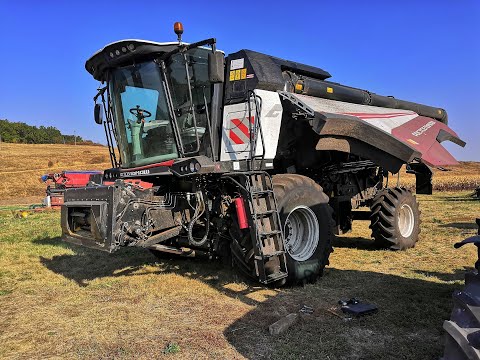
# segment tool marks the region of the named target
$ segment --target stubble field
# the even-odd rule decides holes
[[[45,185],[39,180],[44,173],[58,172],[64,170],[101,170],[111,167],[107,148],[102,146],[90,146],[27,144],[16,144],[0,143],[0,205],[36,202],[40,202],[45,192]],[[480,185],[480,162],[462,162],[460,165],[449,167],[447,171],[434,170],[433,190],[447,190],[454,191],[471,190]],[[406,173],[402,169],[401,174],[401,184],[412,188],[415,183],[415,177]],[[390,180],[396,183],[396,176]]]
[[[43,174],[57,172],[64,170],[100,170],[111,167],[107,148],[102,146],[84,146],[48,144],[18,144],[0,143],[0,204],[39,202],[45,194],[46,185],[39,180]]]
[[[14,218],[9,211],[1,211],[0,219],[0,358],[11,359],[53,358],[90,359],[130,359],[175,358],[182,359],[225,358],[340,359],[436,359],[441,355],[443,339],[442,322],[450,316],[452,290],[462,287],[463,273],[473,266],[476,257],[473,247],[454,250],[453,243],[475,233],[474,218],[480,214],[480,201],[473,200],[464,192],[445,192],[430,197],[420,196],[423,223],[420,241],[415,248],[402,252],[378,251],[372,246],[367,222],[359,222],[351,235],[336,240],[330,264],[324,276],[316,284],[299,287],[280,289],[265,288],[246,281],[231,269],[222,268],[221,264],[202,260],[158,260],[148,252],[140,249],[124,249],[112,255],[63,243],[60,239],[59,216],[57,212],[37,213],[21,219]],[[354,297],[376,304],[379,308],[378,314],[356,320],[345,320],[337,306],[338,299]],[[268,325],[291,312],[297,312],[304,304],[314,308],[313,315],[302,315],[299,322],[282,335],[275,337],[268,335]]]

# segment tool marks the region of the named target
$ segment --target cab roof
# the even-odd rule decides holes
[[[131,62],[133,59],[138,60],[142,60],[154,57],[173,50],[178,47],[178,42],[166,42],[162,43],[150,41],[134,39],[126,39],[111,43],[99,50],[91,57],[86,61],[85,68],[95,79],[100,81],[104,80],[105,72],[110,68],[116,67],[125,63]],[[186,43],[181,44],[188,45]]]

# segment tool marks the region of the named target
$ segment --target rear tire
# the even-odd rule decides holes
[[[380,191],[374,199],[371,208],[372,212],[371,217],[371,223],[372,235],[377,246],[394,250],[403,250],[414,247],[418,240],[418,236],[420,232],[420,215],[419,206],[415,196],[407,189],[395,187],[397,188],[386,188]]]
[[[328,259],[330,254],[333,250],[331,244],[333,236],[333,211],[329,204],[329,199],[321,187],[310,178],[294,174],[282,174],[273,176],[273,186],[285,239],[285,249],[288,273],[287,282],[293,284],[304,284],[308,282],[315,282],[318,277],[322,275],[325,267],[329,263]]]

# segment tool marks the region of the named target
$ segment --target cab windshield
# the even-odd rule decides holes
[[[167,61],[166,66],[167,77],[169,82],[169,87],[176,118],[179,129],[183,152],[186,154],[198,153],[207,128],[207,117],[210,106],[211,92],[211,84],[208,77],[208,50],[201,48],[196,48],[190,50],[185,53],[179,53],[174,55]]]
[[[112,101],[118,143],[122,161],[122,166],[127,168],[155,163],[177,158],[181,155],[198,153],[201,149],[206,129],[211,96],[211,86],[208,80],[208,50],[197,48],[173,55],[166,63],[166,82],[159,64],[153,61],[149,61],[112,70],[110,81],[110,97]],[[173,109],[169,109],[167,90],[169,93]]]

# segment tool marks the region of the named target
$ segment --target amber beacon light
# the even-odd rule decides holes
[[[181,42],[181,38],[184,30],[183,28],[183,24],[180,22],[175,22],[174,25],[174,29],[175,35],[176,33],[178,37],[178,41]]]

